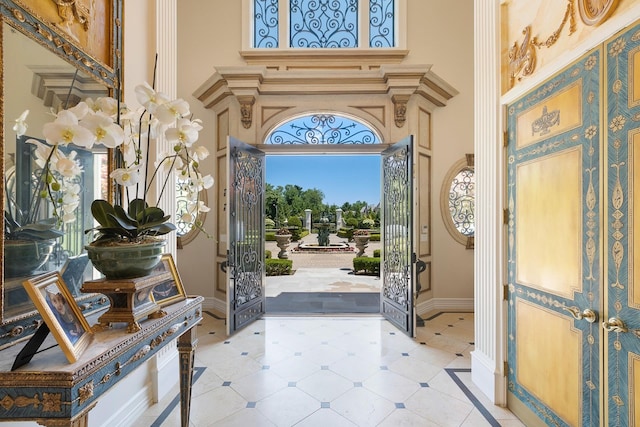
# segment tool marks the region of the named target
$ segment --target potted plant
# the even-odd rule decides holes
[[[100,199],[92,201],[91,212],[98,225],[84,232],[95,234],[91,243],[85,246],[92,264],[109,279],[135,278],[149,274],[160,261],[165,243],[161,237],[177,228],[169,220],[170,216],[157,206],[160,201],[169,182],[172,170],[176,172],[189,202],[181,215],[182,221],[202,229],[202,225],[198,220],[198,213],[209,211],[200,198],[200,191],[213,186],[213,178],[200,172],[199,163],[210,154],[205,147],[195,145],[202,127],[201,122],[190,118],[190,105],[182,99],[171,99],[147,83],[135,87],[136,97],[141,106],[138,110],[130,110],[117,99],[106,97],[86,100],[57,113],[54,121],[45,125],[47,143],[54,147],[71,143],[89,149],[99,144],[114,150],[116,167],[110,174],[117,190],[114,204]],[[160,154],[156,162],[151,166],[150,149],[152,141],[162,136],[174,146],[170,152]],[[160,192],[152,201],[150,188],[162,170],[164,176]]]
[[[71,151],[65,154],[60,148],[65,141],[48,139],[54,130],[50,122],[43,127],[46,144],[32,138],[26,142],[35,146],[35,162],[39,169],[32,176],[31,195],[20,204],[12,194],[7,194],[4,210],[4,272],[6,277],[15,277],[31,275],[48,261],[58,238],[63,235],[63,224],[75,221],[75,212],[79,202],[81,166],[76,158],[77,152]],[[30,110],[26,110],[15,122],[13,129],[19,138],[25,134],[28,126],[26,120]]]
[[[110,175],[119,191],[116,193],[128,202],[126,209],[121,201],[112,204],[105,200],[95,200],[91,207],[92,215],[99,225],[85,232],[97,231],[96,239],[85,247],[95,267],[109,278],[128,278],[146,275],[159,263],[165,241],[159,237],[175,230],[175,225],[169,221],[170,217],[158,205],[169,182],[170,172],[176,171],[188,199],[187,207],[181,214],[181,220],[203,230],[197,214],[210,210],[200,198],[200,191],[213,186],[213,177],[201,173],[199,163],[210,154],[205,147],[195,145],[202,127],[201,122],[190,118],[190,106],[186,101],[179,99],[172,100],[163,93],[155,91],[147,82],[135,88],[136,97],[142,107],[135,112],[119,105],[113,98],[103,98],[92,104],[91,111],[104,123],[100,133],[114,132],[109,140],[116,150],[116,161],[120,164]],[[160,154],[152,169],[148,166],[151,140],[163,135],[173,146],[170,152]],[[166,174],[154,204],[150,199],[149,189],[161,170]],[[133,255],[143,257],[144,261],[132,259]],[[122,255],[116,259],[113,248]]]
[[[278,258],[283,259],[287,259],[288,257],[287,249],[290,243],[291,235],[290,231],[286,228],[282,227],[276,231],[275,236],[278,248],[280,248],[280,252],[278,254]]]

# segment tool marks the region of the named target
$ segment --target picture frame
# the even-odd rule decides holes
[[[23,281],[23,285],[53,336],[63,351],[69,363],[75,363],[93,339],[93,331],[78,306],[58,271],[55,271]]]
[[[183,284],[173,258],[171,254],[164,254],[161,259],[161,261],[154,270],[154,272],[171,272],[171,279],[160,283],[154,287],[151,293],[151,299],[161,307],[167,306],[182,300],[186,299],[186,296]]]

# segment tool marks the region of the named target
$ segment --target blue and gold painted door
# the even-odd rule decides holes
[[[507,201],[508,205],[508,406],[529,425],[578,426],[598,426],[600,422],[601,389],[600,378],[602,329],[598,317],[601,307],[601,129],[601,88],[602,52],[596,48],[509,106],[507,111],[508,127]]]
[[[606,268],[605,291],[606,301],[603,325],[606,332],[604,336],[606,365],[605,425],[618,426],[640,426],[640,248],[635,250],[636,244],[640,244],[640,221],[634,221],[634,212],[640,212],[640,194],[636,195],[635,191],[640,188],[640,22],[628,30],[610,39],[604,47],[606,78],[606,106],[603,130],[606,134],[606,210],[604,221],[606,225]]]

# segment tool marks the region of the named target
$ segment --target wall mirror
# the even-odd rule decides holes
[[[70,107],[85,99],[112,95],[117,85],[120,66],[120,31],[121,1],[96,0],[87,8],[80,2],[66,2],[64,6],[56,6],[56,2],[42,2],[28,11],[20,1],[1,0],[2,15],[1,28],[2,107],[0,111],[3,116],[1,162],[3,177],[0,187],[5,221],[8,211],[21,212],[32,209],[39,219],[50,217],[49,206],[45,203],[33,208],[34,182],[40,171],[35,158],[34,145],[25,142],[31,138],[43,141],[42,126],[53,119],[52,113]],[[90,150],[69,146],[68,151],[75,151],[84,171],[79,182],[81,191],[75,222],[63,225],[63,236],[46,242],[27,242],[13,237],[5,222],[1,235],[2,275],[0,285],[0,349],[27,338],[35,331],[42,321],[21,282],[35,275],[54,270],[61,271],[67,285],[81,308],[87,312],[103,307],[108,301],[101,295],[82,294],[79,290],[83,281],[94,276],[83,248],[87,241],[83,231],[93,225],[89,204],[96,198],[109,198],[111,190],[107,179],[111,162],[111,154],[101,147]],[[13,129],[16,120],[25,110],[29,110],[25,136],[18,137]]]
[[[441,193],[440,204],[441,212],[445,226],[452,237],[458,242],[464,245],[468,249],[474,249],[475,219],[475,187],[474,154],[467,154],[464,158],[456,162],[449,170],[443,182]]]

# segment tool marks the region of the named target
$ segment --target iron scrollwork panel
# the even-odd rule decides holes
[[[232,182],[230,222],[230,253],[229,257],[231,270],[230,275],[233,296],[230,309],[233,316],[233,330],[239,329],[263,313],[264,309],[263,275],[264,269],[264,248],[262,232],[262,222],[264,179],[264,154],[252,148],[234,147],[231,154],[233,167],[231,176]]]
[[[412,278],[412,193],[411,148],[410,141],[399,143],[383,155],[383,196],[384,254],[382,304],[383,315],[407,333],[411,334],[413,325],[412,316],[412,292],[411,288]]]

